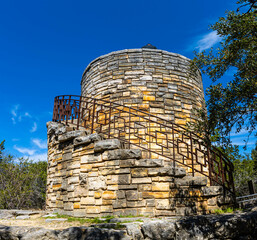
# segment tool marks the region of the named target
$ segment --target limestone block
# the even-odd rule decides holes
[[[131,178],[130,174],[123,174],[119,175],[111,175],[111,179],[109,180],[107,180],[107,184],[130,184],[131,180]]]
[[[146,199],[146,206],[149,207],[155,207],[155,199]]]
[[[135,169],[131,169],[131,176],[133,177],[137,177],[135,178],[140,177],[138,178],[142,177],[146,177],[148,175],[147,173],[147,169],[145,168],[133,168]]]
[[[138,191],[142,192],[143,191],[151,191],[152,189],[152,184],[139,184],[138,187]]]
[[[137,159],[141,158],[141,150],[139,149],[118,149],[116,150],[108,151],[103,154],[103,160],[111,160],[122,159],[120,160],[128,159],[132,159],[136,158]]]
[[[76,217],[85,217],[86,215],[86,210],[84,209],[74,209],[73,212],[73,216]]]
[[[127,203],[126,199],[118,199],[114,201],[113,201],[112,205],[114,209],[121,208],[126,208],[127,207]]]
[[[102,196],[101,192],[95,192],[94,194],[94,198],[97,199],[101,198],[101,194]]]
[[[157,182],[153,182],[152,185],[152,191],[158,191],[160,192],[169,191],[170,189],[169,183],[163,183]]]
[[[106,184],[106,180],[104,176],[101,176],[97,177],[88,177],[87,181],[87,185],[90,190],[98,190],[100,189],[105,190],[107,188]]]
[[[116,175],[121,174],[126,174],[130,173],[130,169],[129,168],[123,169],[118,169],[108,168],[110,169],[106,168],[108,169],[103,169],[101,172],[102,175],[104,176],[109,175],[111,175],[118,174]]]
[[[69,177],[68,180],[68,184],[80,183],[79,182],[79,176],[75,176],[73,177]]]
[[[83,185],[87,183],[88,174],[86,173],[81,173],[79,176],[80,183],[79,181],[80,185]]]
[[[138,200],[139,200],[140,196],[141,198],[141,193],[137,193],[139,192],[134,190],[129,190],[127,191],[126,192],[126,199],[129,200],[133,201]]]
[[[101,211],[101,207],[99,206],[88,206],[86,209],[86,213],[89,214],[99,214]]]
[[[73,205],[73,209],[80,209],[80,203],[79,202],[75,202]]]
[[[185,177],[178,179],[175,180],[176,187],[177,186],[206,186],[207,184],[207,179],[206,177],[194,176],[196,177],[190,176],[185,176]]]
[[[83,144],[87,144],[91,143],[91,140],[89,136],[80,136],[75,138],[74,139],[74,146],[82,145]]]
[[[68,202],[63,204],[64,208],[64,210],[73,210],[73,203],[72,202]]]
[[[119,189],[122,190],[133,189],[137,189],[138,185],[134,184],[128,184],[130,185],[127,184],[125,185],[119,185]]]
[[[162,167],[163,165],[163,160],[161,159],[139,159],[141,160],[136,160],[135,162],[135,166],[140,167]]]
[[[128,160],[124,160],[120,161],[120,166],[121,168],[125,167],[125,168],[129,167],[133,167],[135,164],[135,159],[126,159]]]
[[[127,207],[135,208],[136,207],[145,207],[146,205],[146,200],[143,200],[139,201],[127,201]]]
[[[170,205],[169,199],[159,199],[155,201],[156,205],[156,209],[161,210],[166,210],[171,208]]]
[[[106,206],[101,206],[100,209],[101,213],[112,213],[113,211],[113,206],[109,205],[104,205]]]
[[[74,190],[74,197],[79,197],[86,196],[88,192],[88,190],[87,189],[81,186],[76,186]]]
[[[115,192],[111,191],[104,191],[102,194],[102,198],[108,200],[116,199],[117,197]]]
[[[58,136],[58,141],[60,142],[64,142],[75,138],[81,136],[85,135],[85,132],[84,131],[76,130],[77,131],[73,131],[67,132],[63,134]]]
[[[147,199],[150,198],[162,199],[169,198],[169,192],[142,192],[142,197]]]
[[[117,198],[122,199],[126,198],[125,197],[125,191],[121,190],[117,191],[116,192]]]
[[[80,204],[87,205],[95,205],[95,198],[93,197],[82,197],[80,201]]]
[[[100,141],[101,139],[100,135],[96,133],[91,134],[86,136],[80,136],[75,138],[74,141],[74,146],[76,146],[84,144],[86,144],[84,145],[88,144],[92,142]]]
[[[203,196],[216,196],[222,194],[223,190],[221,186],[207,186],[209,187],[204,187],[200,188],[202,189],[202,192]]]
[[[64,134],[66,132],[66,128],[64,124],[50,121],[48,122],[47,123],[47,135],[51,136],[51,135],[55,134],[59,135],[60,134]]]
[[[62,159],[63,161],[72,160],[72,152],[67,152],[63,154]]]
[[[121,144],[119,140],[117,139],[107,139],[105,140],[99,141],[95,143],[94,147],[94,151],[97,152],[101,152],[107,150],[117,149],[121,148]]]
[[[152,181],[150,177],[146,177],[142,178],[132,178],[132,184],[140,184],[147,183],[151,183]]]

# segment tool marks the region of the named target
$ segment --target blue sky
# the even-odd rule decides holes
[[[52,116],[53,102],[55,96],[63,94],[75,94],[80,95],[80,84],[81,76],[87,64],[97,57],[110,52],[123,49],[138,48],[150,43],[161,49],[181,54],[192,59],[194,50],[200,51],[212,47],[220,41],[216,33],[209,30],[209,25],[217,21],[227,9],[236,9],[235,1],[225,0],[198,0],[194,1],[190,0],[178,1],[167,0],[153,1],[132,0],[128,1],[85,1],[80,0],[70,1],[49,0],[27,1],[9,0],[0,2],[0,78],[1,82],[0,93],[1,100],[0,105],[1,112],[0,123],[0,140],[5,139],[6,151],[18,157],[27,156],[35,160],[46,159],[46,122],[51,120]],[[241,139],[246,133],[233,135],[234,142],[240,145],[244,144]],[[254,146],[254,139],[250,139],[248,151]],[[204,88],[211,82],[204,76]],[[229,73],[224,79],[229,78]]]

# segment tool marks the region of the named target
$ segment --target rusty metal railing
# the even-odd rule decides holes
[[[104,100],[87,97],[70,95],[55,96],[53,116],[53,121],[61,122],[75,126],[77,130],[82,127],[91,131],[101,133],[107,138],[117,138],[121,140],[126,148],[141,148],[145,156],[149,158],[157,158],[160,156],[165,160],[186,167],[188,173],[194,175],[199,174],[208,177],[210,185],[220,185],[233,194],[235,194],[233,178],[233,164],[215,147],[206,145],[203,139],[179,125],[136,108],[124,106],[123,104],[115,103]]]

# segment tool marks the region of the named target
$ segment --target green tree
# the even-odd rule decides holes
[[[12,155],[2,156],[2,161],[0,161],[0,209],[25,208],[43,208],[45,202],[46,182],[47,162],[33,162],[23,158],[15,159]]]
[[[0,144],[0,163],[2,159],[2,153],[3,155],[2,151],[6,148],[4,148],[4,144],[5,140],[3,140]]]
[[[226,17],[222,17],[214,24],[210,28],[215,31],[222,39],[217,49],[212,49],[208,52],[204,51],[196,54],[193,63],[212,79],[212,85],[207,89],[207,94],[210,98],[207,102],[208,116],[203,122],[207,119],[208,124],[204,124],[206,135],[214,135],[218,129],[220,135],[219,142],[226,144],[230,143],[229,135],[231,130],[235,128],[237,132],[243,129],[247,130],[250,134],[256,129],[257,117],[257,39],[257,12],[256,10],[257,0],[242,0],[237,2],[239,7],[237,12],[231,11],[227,13]],[[219,79],[231,68],[235,70],[233,78],[225,85],[215,82]],[[244,7],[248,7],[247,12]]]

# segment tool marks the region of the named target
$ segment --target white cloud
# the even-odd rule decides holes
[[[17,115],[17,111],[19,107],[19,104],[16,105],[15,104],[12,110],[11,111],[12,116],[13,114],[13,117],[16,117]]]
[[[32,139],[32,142],[41,149],[47,149],[47,141],[45,140],[34,138],[36,139]]]
[[[32,155],[36,152],[36,150],[27,148],[19,147],[18,148],[15,144],[14,146],[14,149],[20,152],[21,153],[25,154]]]
[[[34,132],[37,130],[37,123],[35,121],[30,131],[31,132],[33,133]]]
[[[16,124],[16,121],[14,117],[11,118],[13,124]]]
[[[37,154],[28,156],[24,156],[24,158],[30,158],[28,159],[35,161],[33,162],[42,161],[47,161],[47,153],[43,153],[41,154]]]
[[[11,110],[11,115],[12,115],[11,119],[14,125],[15,123],[16,125],[17,119],[20,123],[21,122],[23,118],[27,117],[32,118],[32,117],[28,112],[22,113],[18,113],[18,108],[19,110],[20,106],[18,103],[16,106],[15,104]]]
[[[221,37],[218,36],[216,31],[213,31],[213,32],[206,34],[203,36],[202,37],[197,43],[196,49],[199,49],[200,52],[204,50],[206,50],[212,47],[217,43],[221,41]]]

